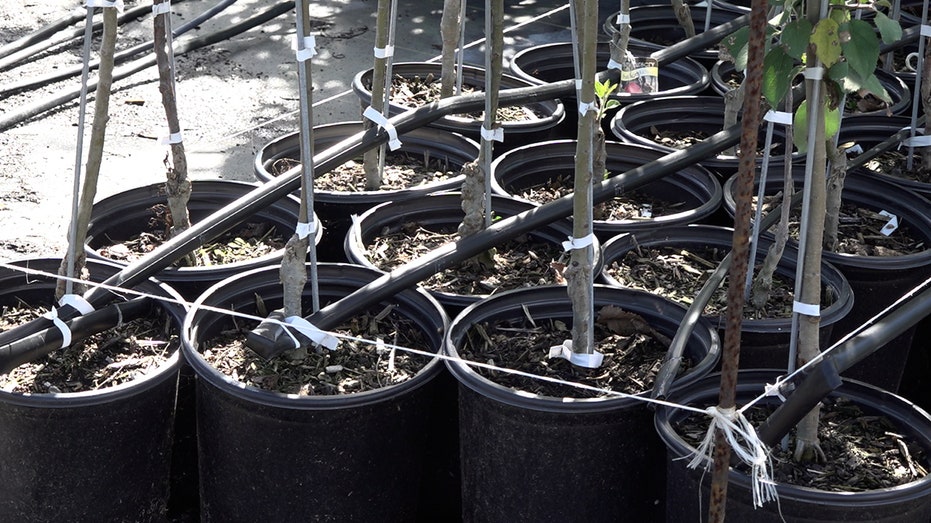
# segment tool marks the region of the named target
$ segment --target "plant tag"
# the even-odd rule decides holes
[[[626,93],[635,94],[656,92],[659,88],[658,83],[658,63],[656,59],[647,57],[636,57],[629,53],[627,58],[622,65],[620,75],[620,85],[618,89],[618,93]]]
[[[880,231],[883,235],[888,236],[892,234],[899,226],[898,217],[895,215],[884,210],[879,212],[879,214],[888,218],[889,218],[888,222],[882,227]]]

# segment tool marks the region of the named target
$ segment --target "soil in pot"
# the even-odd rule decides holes
[[[928,437],[931,420],[926,413],[893,394],[862,383],[845,379],[842,385],[823,400],[819,431],[822,447],[829,458],[823,462],[798,465],[781,448],[770,449],[779,499],[755,510],[752,505],[749,476],[743,472],[743,465],[732,467],[729,475],[727,518],[743,521],[778,522],[879,521],[887,523],[906,521],[927,521],[931,514],[931,478],[926,477],[931,465],[931,441]],[[657,411],[656,427],[667,446],[668,491],[677,493],[667,504],[668,521],[705,520],[710,480],[706,471],[686,469],[686,463],[697,438],[703,437],[710,421],[706,416],[693,426],[685,421],[693,415],[683,411],[662,407]],[[671,397],[672,401],[700,408],[716,402],[721,378],[713,375]],[[765,384],[774,382],[780,371],[742,371],[737,382],[737,406],[763,393]],[[762,400],[746,413],[755,427],[779,402],[773,396]]]

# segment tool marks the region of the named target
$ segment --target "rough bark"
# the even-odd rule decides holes
[[[118,30],[116,8],[104,8],[103,13],[103,33],[100,46],[100,55],[92,127],[84,178],[80,194],[77,215],[72,218],[73,238],[74,243],[69,245],[68,253],[74,253],[74,275],[83,274],[85,262],[84,246],[93,203],[96,196],[97,187],[104,147],[113,74],[115,45]],[[67,273],[70,256],[64,255],[59,273],[63,275]],[[56,289],[56,295],[59,299],[65,292],[66,283],[60,279]],[[74,293],[81,293],[80,285],[74,287]]]
[[[176,98],[175,73],[173,56],[170,21],[168,19],[171,13],[164,13],[154,17],[154,47],[159,75],[159,88],[170,134],[181,133]],[[190,227],[190,220],[187,206],[191,195],[191,184],[188,178],[186,154],[183,143],[170,143],[170,160],[167,154],[165,159],[166,175],[166,196],[171,219],[170,236],[174,236]],[[168,0],[155,0],[154,4],[168,3]]]
[[[823,244],[825,249],[832,252],[837,251],[840,209],[842,201],[842,194],[847,172],[847,160],[845,152],[834,145],[832,140],[827,145],[827,156],[830,161],[830,171],[827,178],[825,210],[824,235]]]
[[[689,6],[682,0],[670,0],[677,19],[684,30],[687,38],[692,37],[696,35],[694,24],[691,15]]]

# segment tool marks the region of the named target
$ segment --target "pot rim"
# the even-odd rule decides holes
[[[270,407],[291,410],[331,410],[366,406],[390,400],[398,396],[422,387],[442,370],[438,359],[434,357],[410,379],[401,383],[366,391],[346,394],[322,396],[303,396],[264,390],[233,379],[217,370],[205,360],[199,350],[195,349],[191,334],[195,320],[205,314],[217,314],[201,308],[215,293],[237,281],[266,272],[274,271],[274,278],[278,277],[279,266],[266,266],[242,272],[216,283],[202,293],[192,305],[184,320],[181,339],[185,358],[195,370],[198,376],[210,385],[244,401],[255,403]],[[443,340],[450,322],[437,301],[420,289],[411,288],[402,292],[422,304],[428,304],[441,320],[442,331],[436,353],[441,353]],[[331,270],[348,270],[371,276],[371,281],[382,275],[359,265],[336,263],[317,263],[318,274]]]

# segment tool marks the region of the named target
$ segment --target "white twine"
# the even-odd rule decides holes
[[[388,147],[393,151],[399,148],[402,144],[398,137],[397,131],[392,123],[382,114],[371,106],[368,106],[363,113],[363,117],[367,118],[386,131],[389,137]]]
[[[704,438],[689,462],[688,467],[694,469],[704,462],[706,469],[710,466],[714,447],[715,429],[719,429],[730,445],[734,453],[740,460],[751,468],[751,489],[754,508],[760,508],[765,502],[779,499],[773,479],[772,464],[766,447],[760,440],[755,430],[742,412],[734,408],[722,409],[717,406],[711,406],[704,411],[713,419]]]

